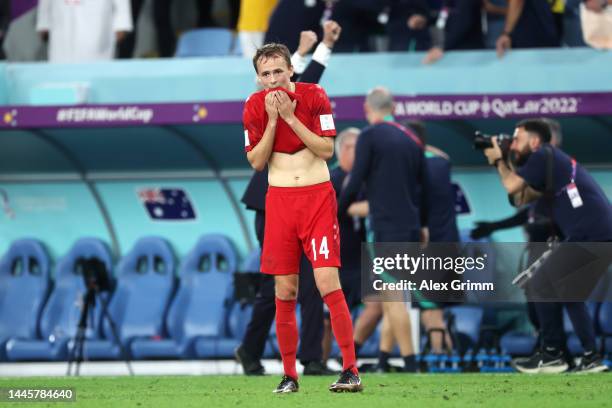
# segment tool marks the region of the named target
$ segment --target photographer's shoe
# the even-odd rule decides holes
[[[608,366],[604,364],[602,359],[600,355],[596,353],[592,352],[590,353],[585,353],[581,359],[579,365],[575,368],[575,372],[582,373],[593,373],[604,372],[608,370]]]
[[[264,367],[262,366],[260,361],[255,359],[251,357],[242,345],[235,348],[234,355],[236,359],[242,366],[245,375],[264,375]]]
[[[298,392],[299,388],[299,386],[297,380],[293,379],[293,378],[286,375],[284,375],[281,381],[275,390],[273,390],[273,393],[287,393]]]
[[[532,374],[543,373],[555,374],[567,371],[568,367],[564,354],[560,351],[537,351],[535,354],[528,358],[513,361],[512,366],[518,371],[522,373]]]
[[[354,373],[352,368],[349,368],[341,373],[339,378],[337,381],[330,385],[329,390],[333,392],[359,392],[363,390],[363,388],[360,377]]]

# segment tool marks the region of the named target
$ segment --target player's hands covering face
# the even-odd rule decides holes
[[[268,115],[269,120],[276,120],[278,117],[278,105],[276,96],[277,92],[275,91],[276,92],[271,92],[266,95],[265,100],[265,108]]]
[[[282,91],[275,91],[276,97],[278,112],[283,119],[287,121],[293,117],[297,101],[292,101],[286,93]]]

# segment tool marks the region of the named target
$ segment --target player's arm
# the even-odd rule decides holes
[[[254,148],[247,152],[247,158],[250,164],[255,170],[259,171],[263,170],[269,159],[272,153],[275,137],[278,115],[278,110],[274,94],[277,92],[272,92],[265,96],[265,108],[268,115],[268,121],[262,137],[258,144]]]
[[[508,49],[512,48],[512,42],[511,35],[517,24],[522,14],[525,2],[525,0],[509,0],[508,5],[507,13],[506,15],[504,29],[501,35],[497,38],[496,45],[497,53],[498,57],[502,57]]]
[[[307,147],[310,150],[317,156],[325,160],[328,160],[332,158],[334,150],[334,145],[332,137],[321,137],[310,130],[295,116],[296,101],[292,101],[285,92],[277,92],[278,108],[278,113],[281,117],[291,128]]]

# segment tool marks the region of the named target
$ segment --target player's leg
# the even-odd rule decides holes
[[[355,322],[354,333],[354,340],[356,356],[358,354],[361,347],[375,330],[382,316],[382,303],[379,301],[372,301],[366,300],[364,303],[364,309]]]
[[[353,332],[351,315],[343,293],[338,275],[338,269],[334,267],[321,267],[314,269],[315,280],[320,293],[329,310],[333,335],[341,351],[343,362],[343,371],[338,380],[330,386],[330,391],[343,391],[356,392],[362,390],[361,380],[358,375],[353,339]]]
[[[339,380],[330,387],[330,391],[360,391],[362,388],[356,367],[351,316],[341,286],[338,271],[340,264],[340,238],[337,219],[337,208],[335,192],[330,182],[316,186],[301,198],[299,207],[303,215],[300,220],[298,230],[304,252],[312,263],[316,285],[329,310],[330,314],[332,329],[343,358],[343,370]]]
[[[383,311],[384,317],[389,319],[389,323],[392,329],[393,335],[397,342],[400,349],[400,353],[404,361],[405,367],[405,371],[410,372],[415,372],[417,368],[416,359],[414,352],[412,341],[410,318],[406,309],[406,304],[403,302],[383,302]]]
[[[320,293],[329,310],[332,330],[342,354],[343,362],[343,370],[352,369],[356,367],[353,339],[353,333],[352,322],[350,312],[340,285],[337,268],[329,267],[324,267],[314,269],[315,280]],[[354,372],[357,372],[355,368]]]
[[[274,275],[275,281],[276,327],[278,341],[283,363],[285,375],[279,385],[274,392],[281,393],[298,391],[296,364],[296,356],[298,340],[298,331],[295,311],[297,302],[299,262],[301,254],[300,244],[295,232],[295,226],[290,215],[292,203],[290,198],[283,194],[283,190],[270,187],[267,194],[266,203],[265,237],[261,260],[261,269],[263,273]]]
[[[297,302],[298,278],[297,274],[275,276],[276,332],[284,370],[284,377],[279,386],[275,391],[280,393],[297,391],[297,382],[298,376],[296,368],[296,356],[299,336],[295,311]],[[285,377],[289,377],[294,382],[286,381]]]
[[[304,375],[313,375],[334,374],[325,368],[322,358],[323,321],[324,317],[323,303],[316,286],[312,267],[307,257],[303,256],[300,263],[298,302],[300,306],[301,320],[299,350],[298,356],[300,361],[304,367]]]
[[[435,330],[431,334],[431,348],[434,353],[441,353],[445,351],[445,344],[449,349],[453,348],[452,340],[447,330],[443,315],[443,309],[439,307],[431,309],[425,309],[421,310],[421,323],[428,334],[432,330]],[[444,338],[441,334],[444,333]]]
[[[392,329],[390,323],[388,315],[387,316],[383,316],[382,320],[379,344],[379,359],[377,367],[377,371],[387,372],[391,371],[391,367],[388,361],[393,351],[393,348],[395,344],[395,340]]]

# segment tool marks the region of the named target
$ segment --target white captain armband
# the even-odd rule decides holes
[[[323,114],[325,115],[320,115],[320,120],[321,130],[324,131],[331,130],[335,130],[335,126],[332,114]]]

